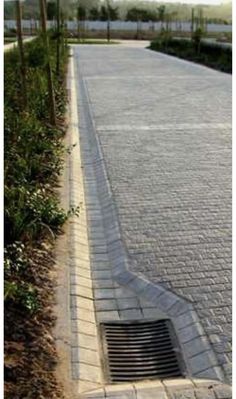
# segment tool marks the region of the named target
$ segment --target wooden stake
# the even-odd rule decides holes
[[[46,1],[44,0],[40,0],[41,21],[42,30],[46,53],[47,53],[47,62],[46,67],[48,82],[49,99],[50,105],[49,103],[50,109],[50,123],[55,126],[56,124],[56,120],[55,101],[53,83],[52,77],[52,73],[50,63],[50,58],[48,38],[47,34],[46,17]]]
[[[56,72],[59,77],[60,71],[60,44],[61,40],[60,33],[61,35],[60,18],[60,0],[57,0],[57,51],[56,68]]]
[[[22,22],[21,24],[22,18],[22,7],[20,3],[20,0],[16,0],[15,2],[16,10],[16,16],[17,36],[18,46],[20,58],[20,62],[21,80],[21,91],[23,102],[23,104],[26,108],[27,104],[27,95],[26,74],[26,68],[25,61],[23,44],[22,31]]]

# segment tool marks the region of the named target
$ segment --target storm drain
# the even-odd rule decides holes
[[[177,340],[171,321],[167,319],[161,320],[142,321],[122,322],[107,322],[101,324],[102,339],[105,358],[105,362],[104,366],[107,379],[111,382],[131,381],[147,379],[179,377],[183,375],[183,364]]]

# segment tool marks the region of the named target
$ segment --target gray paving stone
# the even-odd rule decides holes
[[[85,46],[79,49],[78,60],[82,77],[89,95],[93,121],[101,148],[92,148],[95,164],[93,178],[99,179],[98,192],[106,208],[114,201],[122,233],[122,237],[129,261],[129,270],[175,293],[186,301],[193,304],[206,334],[217,334],[222,345],[214,344],[219,361],[230,377],[230,365],[223,363],[222,351],[230,358],[231,333],[229,327],[231,323],[230,309],[231,303],[231,210],[231,79],[228,75],[157,53],[137,48],[90,48]],[[94,224],[98,238],[104,234],[113,239],[119,234],[119,228],[110,226],[106,230]],[[106,194],[98,152],[104,157],[111,191]],[[117,268],[114,275],[124,282],[126,262],[120,260],[121,269]],[[84,140],[89,132],[89,144],[94,133],[91,128],[86,131],[86,113],[81,129]],[[170,315],[177,316],[181,310],[181,306],[177,304],[170,308]],[[80,115],[83,119],[83,96],[80,92]],[[153,293],[143,299],[155,299],[157,294]],[[105,215],[107,223],[112,221],[111,215]],[[226,335],[229,345],[222,344]],[[88,152],[88,143],[84,144]]]
[[[223,385],[219,385],[214,388],[214,389],[216,396],[217,399],[226,399],[231,398],[232,394],[232,392],[229,386]]]
[[[96,300],[95,303],[95,308],[97,311],[101,311],[116,310],[118,309],[118,305],[116,300],[110,299],[102,299],[100,300]]]
[[[143,314],[140,309],[127,309],[125,310],[119,310],[119,314],[121,319],[126,320],[138,320],[143,319]]]
[[[215,399],[215,396],[214,391],[215,390],[211,389],[202,388],[200,389],[195,390],[195,393],[196,399]]]
[[[111,299],[115,297],[115,294],[114,289],[108,288],[100,288],[98,289],[94,289],[94,298],[97,299]]]
[[[138,299],[136,298],[128,298],[124,299],[117,299],[117,304],[119,309],[122,310],[129,309],[140,308],[140,304]]]
[[[95,279],[97,280],[93,280],[93,287],[96,288],[113,288],[114,284],[113,280],[111,279]]]
[[[203,372],[201,371],[206,370],[212,366],[217,366],[215,357],[214,356],[212,352],[213,351],[206,351],[208,352],[201,353],[192,357],[191,360],[191,366],[193,374],[194,375],[196,375],[201,376],[197,373]]]
[[[195,338],[196,338],[205,334],[203,329],[199,322],[183,329],[181,329],[181,331],[178,336],[181,343],[184,343],[189,342]]]
[[[99,322],[107,321],[111,321],[120,320],[120,316],[118,312],[119,311],[98,311],[97,314],[97,318]]]
[[[92,274],[92,278],[95,279],[111,279],[111,271],[109,270],[95,270],[90,274]]]
[[[100,367],[100,362],[99,357],[97,351],[93,351],[93,350],[76,347],[77,348],[72,348],[72,362],[74,363],[78,363],[80,362]]]
[[[170,398],[173,399],[196,399],[196,398],[195,394],[193,390],[180,390],[182,391],[171,392],[170,394]]]
[[[217,367],[212,367],[206,370],[197,372],[196,375],[196,377],[200,378],[204,378],[215,379],[219,381],[223,381],[224,379],[224,377],[222,373],[222,369],[221,368],[216,366]]]
[[[187,343],[183,344],[184,348],[184,352],[190,357],[194,356],[199,353],[201,353],[204,351],[210,351],[211,349],[211,347],[207,338],[202,336],[203,337],[198,337]]]

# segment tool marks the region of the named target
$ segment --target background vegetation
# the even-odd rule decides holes
[[[232,48],[222,46],[217,43],[211,42],[205,42],[200,39],[202,35],[200,30],[196,30],[193,35],[192,40],[180,39],[173,38],[168,32],[164,32],[156,39],[151,42],[150,47],[153,50],[160,51],[172,55],[195,62],[202,64],[227,73],[232,73]]]
[[[111,19],[132,20],[137,20],[137,16],[143,20],[151,20],[155,21],[162,20],[163,16],[163,5],[164,7],[164,15],[168,15],[176,20],[187,21],[191,21],[191,13],[192,5],[177,3],[164,3],[156,1],[123,0],[117,1],[109,0],[110,8],[110,13]],[[62,0],[62,7],[65,18],[72,19],[76,18],[78,7],[80,7],[81,13],[83,18],[94,20],[106,20],[107,16],[107,4],[105,0],[82,0],[78,1],[74,0]],[[221,5],[201,5],[204,15],[209,23],[232,23],[232,1],[223,1]],[[24,19],[39,18],[38,4],[38,0],[26,0],[24,4],[24,15],[23,13]],[[5,19],[12,19],[14,16],[14,6],[10,1],[9,3],[5,3],[4,12]],[[48,11],[48,15],[49,19],[53,19],[53,14],[54,2],[49,0]]]

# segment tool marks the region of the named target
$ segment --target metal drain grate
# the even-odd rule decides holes
[[[181,366],[183,362],[180,355],[180,351],[174,331],[170,320],[163,320],[140,321],[124,322],[107,322],[101,324],[101,329],[103,340],[103,347],[105,354],[105,362],[104,367],[109,381],[113,382],[130,381],[159,378],[166,378],[183,376],[183,372]]]

